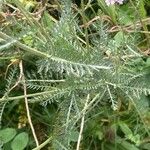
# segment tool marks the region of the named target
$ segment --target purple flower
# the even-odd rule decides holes
[[[115,4],[116,3],[123,4],[123,1],[125,0],[105,0],[105,1],[108,6],[111,5]]]

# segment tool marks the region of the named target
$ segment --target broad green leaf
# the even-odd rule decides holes
[[[146,62],[146,66],[150,66],[150,58],[147,58]]]
[[[127,37],[124,33],[120,31],[120,32],[117,33],[114,38],[117,48],[118,47],[120,46],[126,41]]]
[[[144,144],[140,147],[145,150],[150,150],[150,143],[146,143],[147,144]]]
[[[130,7],[130,4],[128,3],[126,4],[121,6],[121,9],[118,9],[118,13],[116,14],[118,14],[118,18],[119,24],[124,25],[128,25],[132,24],[135,20],[133,13],[134,15],[134,9]]]
[[[125,11],[125,10],[120,9],[118,13],[119,19],[119,23],[124,25],[128,25],[132,23],[133,21],[133,20],[130,15],[128,15]]]
[[[122,122],[120,122],[119,125],[122,131],[126,136],[127,137],[129,137],[134,134],[132,132],[130,129],[127,124],[126,124]]]
[[[16,130],[12,128],[5,128],[7,129],[0,130],[0,141],[3,141],[1,142],[6,143],[13,139],[16,134]]]
[[[23,150],[27,145],[29,140],[28,135],[28,134],[24,132],[19,134],[14,138],[14,139],[11,144],[11,146],[12,150]]]
[[[127,150],[139,150],[135,145],[130,143],[126,141],[123,141],[119,144]]]

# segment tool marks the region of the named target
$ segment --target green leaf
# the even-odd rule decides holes
[[[119,144],[127,150],[139,150],[136,146],[126,141],[121,140],[123,141]]]
[[[146,62],[146,66],[150,66],[150,58],[147,58]]]
[[[35,7],[35,2],[31,1],[28,1],[25,6],[26,11],[27,10],[30,10]]]
[[[127,124],[126,124],[122,122],[120,123],[119,124],[119,125],[122,131],[126,136],[127,137],[129,137],[134,134],[132,132],[130,129]]]
[[[128,25],[132,24],[135,18],[134,17],[132,14],[134,14],[134,10],[131,8],[130,7],[128,3],[127,5],[123,5],[120,10],[119,8],[118,11],[118,17],[119,21],[118,19],[119,23],[120,24],[124,25]]]
[[[25,8],[26,10],[30,10],[36,6],[36,2],[32,0],[19,0]]]
[[[79,134],[79,132],[77,131],[72,131],[70,134],[69,139],[70,137],[70,141],[75,142],[77,142]]]
[[[120,31],[120,32],[117,33],[114,37],[115,42],[117,47],[121,46],[121,45],[126,41],[127,37],[124,33]]]
[[[146,150],[150,150],[150,143],[145,143],[147,144],[143,144],[142,147],[141,145],[142,149]]]
[[[56,23],[56,20],[46,11],[45,11],[42,18],[43,23],[45,27],[49,30],[53,27],[55,21]]]
[[[139,0],[138,8],[139,6],[138,10],[140,14],[140,17],[145,18],[146,18],[146,13],[147,15],[145,8],[145,4],[144,0]]]
[[[3,141],[1,142],[6,143],[13,139],[16,134],[16,130],[12,128],[5,128],[7,129],[0,130],[0,141]]]
[[[26,35],[28,36],[23,37],[23,40],[26,45],[31,46],[33,45],[33,39],[31,35]]]
[[[28,135],[28,134],[24,132],[19,134],[14,138],[14,139],[11,144],[11,146],[12,150],[23,150],[27,145],[29,140]]]

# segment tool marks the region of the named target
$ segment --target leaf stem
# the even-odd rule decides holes
[[[23,67],[22,60],[21,60],[19,65],[20,69],[20,73],[22,76],[23,85],[24,95],[25,104],[26,108],[27,116],[30,127],[32,131],[33,136],[37,147],[39,146],[39,144],[35,131],[34,127],[32,122],[30,113],[29,108],[27,96],[27,90],[25,78],[23,70]]]
[[[32,149],[33,150],[39,150],[46,146],[50,141],[51,141],[52,137],[49,137],[47,140],[37,147]]]

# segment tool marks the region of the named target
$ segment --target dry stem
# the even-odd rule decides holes
[[[39,145],[39,143],[36,135],[35,132],[32,122],[29,109],[28,101],[27,96],[27,92],[25,79],[23,71],[23,68],[22,59],[19,64],[20,69],[20,73],[22,77],[23,86],[24,92],[25,103],[27,114],[28,121],[31,128],[34,139],[36,143],[37,148]]]

